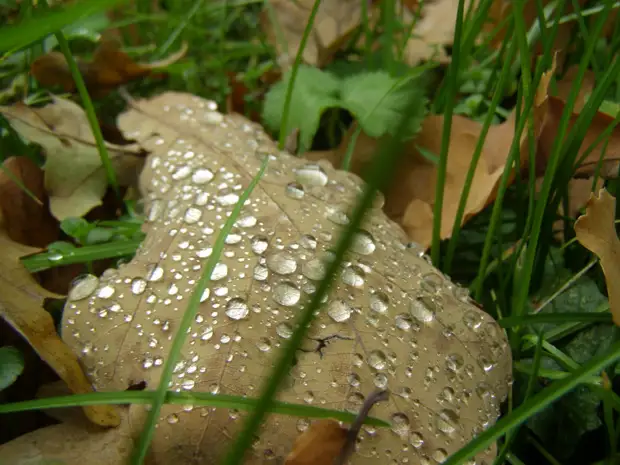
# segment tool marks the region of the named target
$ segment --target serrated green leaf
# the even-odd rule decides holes
[[[8,387],[13,384],[19,375],[23,372],[24,366],[24,360],[20,351],[13,347],[8,346],[6,347],[0,347],[0,391]]]
[[[306,152],[311,146],[312,140],[318,129],[321,116],[326,109],[339,106],[338,93],[340,89],[340,81],[330,73],[312,67],[301,65],[295,81],[287,126],[290,130],[299,129],[299,152]],[[273,130],[280,130],[287,89],[290,79],[290,72],[284,76],[283,80],[273,86],[266,95],[263,110],[263,120],[266,125]]]
[[[419,128],[423,115],[425,103],[422,93],[418,91],[409,83],[405,85],[399,85],[399,80],[394,79],[387,72],[380,71],[356,74],[343,80],[341,93],[342,107],[351,112],[356,118],[364,131],[371,137],[380,137],[386,134],[391,134],[399,121],[412,98],[420,99],[419,113],[411,116],[409,133],[413,134]]]

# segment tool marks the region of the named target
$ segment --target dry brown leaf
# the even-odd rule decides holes
[[[137,427],[143,421],[144,409],[134,405],[128,408],[124,407],[118,408],[121,414],[119,427],[111,429],[103,429],[81,421],[72,421],[40,429],[24,435],[8,443],[0,445],[0,455],[3,464],[19,465],[48,464],[77,465],[91,464],[95,465],[126,465],[128,453],[132,451],[136,438],[140,431]],[[154,465],[161,462],[156,462],[152,456],[147,456],[144,465]]]
[[[0,111],[19,134],[28,140],[39,144],[44,148],[46,156],[45,170],[45,187],[50,199],[50,210],[54,217],[60,220],[70,217],[81,217],[92,209],[100,204],[108,186],[108,182],[91,129],[83,109],[69,100],[55,97],[54,102],[41,108],[34,108],[19,104],[9,107],[0,107]],[[120,185],[128,186],[134,183],[143,164],[144,159],[136,145],[119,146],[107,143],[108,151]]]
[[[43,172],[33,161],[26,157],[11,157],[3,162],[4,170],[0,171],[0,211],[3,219],[4,227],[10,239],[19,243],[35,247],[45,247],[52,242],[58,239],[60,231],[58,221],[49,213],[47,194],[44,189]],[[37,200],[33,199],[13,179],[19,180],[22,184]],[[8,176],[5,169],[11,173],[12,177]]]
[[[151,390],[157,387],[172,339],[216,237],[240,193],[253,180],[265,156],[271,156],[267,171],[243,208],[182,349],[171,389],[253,396],[265,380],[302,304],[313,291],[348,210],[361,193],[362,183],[355,175],[334,170],[328,163],[315,164],[280,152],[260,127],[239,116],[218,114],[214,103],[186,94],[171,92],[135,103],[118,121],[122,131],[153,152],[140,178],[147,216],[145,242],[132,261],[97,278],[89,275],[75,285],[63,314],[63,338],[78,355],[97,391],[116,391],[144,381]],[[504,332],[490,316],[472,305],[464,293],[419,256],[419,250],[404,247],[409,241],[403,231],[385,217],[378,203],[371,211],[333,291],[304,343],[278,400],[342,409],[358,409],[377,383],[386,383],[398,395],[376,406],[372,415],[394,422],[393,431],[379,429],[371,436],[363,435],[350,464],[369,465],[397,449],[413,463],[422,456],[446,457],[472,439],[472,431],[494,422],[508,390],[511,368],[510,352]],[[219,409],[165,405],[151,447],[159,463],[218,463],[247,414]],[[307,420],[272,414],[267,420],[246,459],[246,465],[259,465],[266,459],[284,461]],[[494,446],[477,457],[490,462],[495,454]],[[463,396],[467,391],[480,392],[481,396]],[[409,344],[415,333],[417,347]],[[410,447],[412,438],[421,448]]]
[[[616,287],[620,281],[620,241],[617,235],[615,225],[616,199],[608,193],[606,189],[601,189],[597,195],[591,194],[590,200],[588,201],[585,214],[579,217],[575,223],[574,227],[577,239],[581,244],[599,257],[601,266],[605,275],[609,300],[609,304],[614,323],[620,327],[620,288]]]
[[[102,97],[106,95],[112,90],[131,81],[151,75],[155,71],[166,67],[174,63],[183,57],[187,50],[187,44],[183,43],[181,49],[163,60],[151,63],[137,63],[128,55],[120,49],[120,43],[115,39],[111,38],[102,40],[95,52],[91,62],[78,61],[78,66],[91,96]],[[47,87],[60,86],[67,92],[72,92],[76,90],[71,72],[63,53],[53,51],[39,57],[31,64],[31,72],[40,84]]]
[[[331,465],[334,461],[341,453],[347,439],[347,430],[341,427],[337,421],[326,419],[328,420],[320,420],[312,423],[309,428],[300,435],[295,442],[293,449],[285,461],[285,465]]]
[[[321,67],[328,63],[333,55],[360,23],[362,8],[360,0],[323,0],[320,5],[315,21],[312,33],[304,49],[303,58],[305,62]],[[285,69],[291,65],[299,48],[302,36],[310,15],[315,0],[269,0],[269,8],[273,11],[277,24],[273,24],[270,14],[265,10],[261,16],[261,23],[269,39],[278,51],[280,66]],[[284,43],[277,37],[281,32]],[[287,48],[283,49],[285,43]]]
[[[20,262],[20,258],[40,251],[41,250],[17,243],[9,239],[4,231],[0,231],[0,248],[3,259],[0,264],[0,315],[18,332],[24,337],[44,361],[51,366],[74,393],[92,392],[91,384],[86,378],[79,364],[76,356],[66,344],[59,337],[50,314],[42,306],[44,298],[64,298],[40,287]],[[87,415],[92,422],[104,426],[116,426],[119,420],[113,408],[109,406],[89,406],[84,408]]]

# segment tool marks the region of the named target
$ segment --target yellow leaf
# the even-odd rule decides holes
[[[592,194],[587,204],[585,214],[579,217],[575,223],[574,227],[577,239],[581,244],[599,257],[601,266],[605,275],[609,299],[610,310],[615,324],[620,326],[620,288],[618,284],[620,280],[620,244],[615,227],[616,199],[603,188],[599,191],[598,195]]]
[[[321,465],[332,464],[336,458],[340,456],[342,450],[347,438],[347,430],[340,427],[336,421],[332,420],[320,420],[312,423],[310,427],[299,436],[296,441],[291,452],[286,460],[285,465]]]

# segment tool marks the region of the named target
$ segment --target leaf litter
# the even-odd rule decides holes
[[[273,355],[291,333],[296,307],[304,303],[321,276],[333,243],[348,220],[348,212],[363,184],[355,175],[335,170],[326,162],[314,163],[279,152],[260,127],[239,116],[218,114],[214,103],[186,94],[169,92],[147,100],[133,101],[129,110],[118,118],[121,131],[151,154],[139,180],[146,204],[145,240],[133,261],[105,272],[101,278],[86,276],[72,289],[63,315],[63,339],[79,357],[96,391],[119,391],[144,381],[149,389],[156,389],[175,329],[219,230],[242,191],[256,174],[264,156],[272,157],[265,174],[237,220],[176,365],[172,389],[253,396],[270,372]],[[495,422],[511,371],[510,351],[503,332],[491,317],[470,303],[466,294],[419,257],[419,250],[404,248],[408,237],[382,213],[378,202],[358,235],[336,286],[305,341],[279,400],[357,411],[376,387],[390,387],[393,398],[376,406],[374,415],[392,423],[392,430],[363,431],[351,464],[375,463],[371,449],[382,457],[407,445],[411,458],[430,457],[441,461],[468,441],[479,422]],[[160,462],[215,462],[225,451],[222,446],[238,431],[245,413],[211,408],[165,405],[151,449]],[[270,415],[247,463],[260,463],[265,456],[286,458],[298,437],[310,426],[309,421],[278,415]],[[55,457],[39,443],[42,457]],[[491,460],[493,447],[479,456]],[[396,265],[400,271],[397,277],[390,272]],[[464,391],[479,393],[465,399]],[[132,421],[132,431],[142,425]],[[409,343],[415,333],[416,345]]]

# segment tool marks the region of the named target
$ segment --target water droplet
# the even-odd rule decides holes
[[[200,301],[201,303],[205,301],[209,298],[210,292],[210,288],[205,288],[202,295],[201,296]]]
[[[225,314],[230,318],[234,320],[240,320],[247,317],[249,313],[249,308],[247,304],[244,299],[238,298],[232,298],[227,304]]]
[[[301,183],[302,185],[306,185],[316,187],[322,187],[326,185],[328,181],[328,177],[324,170],[320,166],[316,164],[307,164],[302,167],[298,169],[295,174],[297,182]]]
[[[193,224],[198,222],[201,218],[202,216],[202,212],[203,211],[198,208],[194,207],[190,207],[186,209],[184,216],[184,221],[189,224]]]
[[[472,331],[477,332],[480,328],[482,324],[483,320],[481,315],[477,311],[471,310],[465,313],[463,317],[463,321],[466,327]]]
[[[460,354],[455,353],[449,354],[446,358],[446,368],[450,371],[454,372],[458,372],[462,369],[464,365],[464,359]]]
[[[391,430],[396,434],[402,439],[406,439],[409,435],[410,429],[410,422],[408,416],[401,412],[398,412],[391,415]]]
[[[229,194],[224,194],[216,197],[215,199],[218,204],[222,206],[231,206],[236,204],[239,200],[239,195],[235,193],[227,193]]]
[[[212,326],[206,326],[202,331],[200,338],[202,341],[206,341],[210,340],[213,337],[214,331]]]
[[[435,317],[435,311],[430,307],[431,303],[427,297],[420,297],[412,300],[410,304],[410,311],[413,317],[420,322],[427,324],[433,321]]]
[[[306,278],[317,281],[321,280],[325,275],[326,271],[325,264],[319,258],[315,258],[305,263],[302,266],[302,273]]]
[[[328,206],[327,209],[327,218],[334,223],[338,225],[349,225],[350,219],[347,213],[339,208]]]
[[[287,195],[287,196],[296,199],[301,199],[304,197],[305,193],[302,185],[296,182],[292,182],[288,184],[287,185],[285,190]]]
[[[374,377],[373,381],[375,386],[380,389],[384,389],[387,387],[388,383],[388,377],[383,373],[377,373]]]
[[[311,391],[306,391],[303,396],[304,403],[305,402],[309,404],[313,403],[315,399],[315,396],[313,392]]]
[[[441,432],[449,435],[454,433],[458,426],[458,422],[459,418],[457,414],[453,410],[447,409],[443,409],[437,415],[435,421],[437,429]]]
[[[299,433],[306,431],[309,428],[310,424],[310,423],[307,419],[303,419],[303,418],[298,420],[296,426]]]
[[[301,296],[301,292],[297,286],[293,283],[289,281],[283,281],[274,286],[272,294],[275,301],[280,304],[286,306],[292,306],[296,305],[299,301]]]
[[[171,175],[172,179],[176,180],[180,180],[185,178],[190,175],[191,171],[191,170],[190,166],[186,165],[182,166],[178,169]]]
[[[281,323],[276,326],[276,333],[281,337],[285,339],[289,339],[292,335],[293,334],[293,330],[291,326],[289,324],[285,323]]]
[[[99,283],[99,279],[94,275],[90,274],[86,274],[75,279],[72,283],[71,288],[68,295],[68,300],[75,301],[82,300],[90,296],[94,292],[97,287]]]
[[[268,352],[272,347],[271,341],[267,338],[263,337],[258,340],[257,344],[256,344],[258,349],[262,352]]]
[[[417,449],[421,448],[424,444],[424,439],[422,434],[418,432],[412,432],[410,435],[409,439],[409,443],[416,449]]]
[[[295,272],[297,268],[297,263],[294,257],[290,254],[286,252],[279,252],[267,256],[266,263],[268,268],[275,273],[282,275],[287,275],[291,274]]]
[[[115,291],[114,287],[110,286],[111,285],[107,285],[98,290],[97,297],[104,299],[108,299],[114,295]]]
[[[387,312],[389,304],[389,300],[388,296],[384,293],[379,291],[371,295],[369,301],[370,299],[370,309],[375,312],[383,314]]]
[[[362,288],[364,284],[365,272],[359,267],[354,265],[344,269],[342,273],[342,281],[346,284],[350,286],[358,288]]]
[[[414,324],[410,316],[404,313],[400,313],[402,314],[398,314],[395,318],[395,324],[397,328],[403,331],[407,332],[411,330],[414,325]]]
[[[338,322],[342,322],[346,321],[350,318],[353,311],[352,307],[348,303],[343,300],[335,300],[330,302],[327,309],[327,313],[334,321]]]
[[[376,247],[374,239],[368,231],[360,230],[354,234],[351,246],[351,250],[358,254],[367,255],[371,254],[375,251]]]
[[[200,168],[195,170],[192,176],[192,182],[195,184],[204,184],[210,182],[213,178],[215,174],[208,169],[204,168]]]
[[[166,421],[170,424],[177,424],[179,421],[179,416],[176,414],[171,414],[166,417]]]
[[[163,278],[164,270],[163,268],[157,265],[153,265],[149,270],[147,273],[147,277],[146,278],[147,280],[152,282],[159,281]]]
[[[224,278],[228,275],[228,268],[226,264],[221,263],[217,263],[215,266],[211,275],[211,279],[212,281],[216,281],[220,280]]]
[[[304,248],[308,250],[315,250],[317,246],[317,240],[314,236],[307,234],[305,234],[301,236],[300,241],[300,245]]]
[[[260,265],[256,265],[253,271],[253,278],[258,281],[264,281],[268,278],[269,272],[267,268],[267,267]]]
[[[253,252],[257,254],[263,254],[267,250],[269,243],[268,238],[264,236],[260,235],[255,235],[251,240],[251,247]]]
[[[387,366],[387,358],[384,352],[378,350],[374,350],[369,353],[368,358],[368,364],[373,368],[379,370],[384,370]]]
[[[347,379],[350,386],[355,387],[359,387],[361,383],[361,380],[359,376],[355,373],[352,373],[348,375]]]
[[[439,448],[434,451],[433,450],[432,456],[433,460],[438,463],[443,463],[447,458],[447,451],[441,448]]]
[[[185,379],[187,380],[183,380],[182,384],[182,388],[185,390],[191,390],[193,389],[195,385],[195,381],[190,379]]]
[[[147,283],[145,279],[141,278],[134,278],[131,282],[130,289],[131,287],[131,292],[135,295],[139,295],[145,292],[147,285]]]

